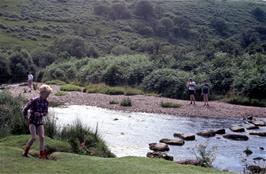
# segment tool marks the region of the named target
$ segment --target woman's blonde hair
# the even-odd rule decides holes
[[[48,85],[44,84],[40,86],[39,89],[40,92],[46,92],[51,93],[52,92],[52,88]]]

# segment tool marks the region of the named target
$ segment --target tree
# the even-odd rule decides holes
[[[161,69],[155,70],[150,74],[144,78],[142,86],[147,91],[156,92],[163,96],[167,97],[178,98],[185,98],[186,92],[186,79],[188,78],[188,74],[186,72],[173,70],[174,69],[170,69],[164,68],[166,69]]]
[[[12,53],[9,59],[10,61],[10,69],[12,77],[15,80],[21,80],[26,78],[28,70],[29,71],[34,71],[35,69],[31,56],[27,51],[22,49],[22,50],[15,51],[13,54]]]
[[[115,20],[116,19],[127,19],[131,17],[129,16],[131,16],[129,11],[127,7],[124,3],[115,3],[111,6],[111,10],[110,17]]]
[[[221,18],[214,18],[213,20],[212,18],[211,25],[215,30],[217,33],[223,36],[225,36],[227,32],[228,28],[228,27],[225,21]]]
[[[36,49],[38,50],[34,50],[32,54],[32,57],[34,64],[38,66],[43,68],[51,64],[56,60],[56,56],[55,54],[48,51],[49,50],[41,49]]]
[[[142,17],[146,20],[147,20],[153,17],[154,15],[154,8],[152,4],[151,3],[151,2],[144,0],[140,0],[142,1],[138,1],[135,7],[134,15],[135,14],[137,16]]]
[[[261,22],[263,22],[265,19],[266,15],[265,12],[260,8],[259,7],[255,8],[253,11],[252,9],[252,13],[257,20]]]
[[[95,6],[94,7],[94,14],[98,15],[99,16],[108,17],[111,11],[111,8],[107,5],[97,5]]]
[[[0,54],[0,83],[5,83],[7,82],[11,75],[10,76],[9,62],[7,58],[3,55]]]
[[[80,37],[76,36],[65,36],[60,38],[55,41],[54,48],[55,49],[57,53],[64,52],[68,54],[70,56],[78,57],[79,58],[83,57],[87,55],[87,50],[85,42],[85,40]]]

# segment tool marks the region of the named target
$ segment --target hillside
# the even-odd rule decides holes
[[[23,0],[19,1],[13,0],[1,0],[0,5],[0,61],[1,83],[24,81],[27,71],[33,71],[37,81],[44,81],[57,79],[82,85],[86,85],[90,83],[105,83],[109,85],[127,85],[136,87],[168,97],[184,99],[188,97],[185,91],[186,80],[191,76],[199,84],[198,97],[200,99],[200,86],[205,79],[211,83],[213,99],[218,99],[226,97],[229,102],[250,105],[265,106],[266,86],[266,60],[265,56],[266,48],[266,3],[259,0],[192,0],[160,1],[145,1],[129,0],[121,1],[61,0]]]

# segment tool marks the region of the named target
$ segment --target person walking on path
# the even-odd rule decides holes
[[[208,99],[210,91],[210,86],[207,81],[208,80],[205,80],[203,85],[202,86],[201,90],[203,98],[204,104],[204,106],[209,106]]]
[[[33,76],[30,72],[26,73],[28,74],[28,82],[29,92],[31,92],[32,88],[33,80]]]
[[[194,104],[195,106],[195,97],[196,89],[196,85],[195,81],[191,80],[193,79],[191,77],[187,83],[188,92],[190,97],[190,104]]]
[[[43,85],[39,87],[40,95],[40,96],[30,100],[24,107],[23,109],[23,113],[24,117],[28,124],[31,137],[28,141],[24,148],[23,157],[28,157],[29,150],[36,139],[36,133],[38,134],[39,138],[39,148],[40,152],[39,157],[41,159],[46,159],[47,157],[45,150],[44,140],[45,136],[43,121],[43,117],[47,115],[48,111],[48,107],[49,103],[48,103],[47,99],[52,91],[51,87],[47,85]],[[30,114],[28,118],[28,110],[30,110]]]

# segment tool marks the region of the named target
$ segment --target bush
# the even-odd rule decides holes
[[[132,103],[130,98],[124,98],[120,103],[121,106],[128,107],[132,106]]]
[[[160,103],[161,107],[166,108],[177,108],[181,107],[181,105],[176,103],[168,102],[162,102]]]
[[[61,91],[81,91],[82,88],[79,86],[72,84],[64,84],[66,85],[62,85],[60,88]]]
[[[9,61],[5,56],[0,54],[0,83],[5,83],[10,79],[11,73],[10,75]]]
[[[130,54],[131,52],[130,48],[127,47],[122,45],[118,45],[118,46],[113,47],[111,51],[111,53],[117,56],[119,55]]]
[[[185,98],[186,96],[186,81],[189,77],[189,76],[186,72],[178,71],[170,69],[159,69],[154,71],[149,75],[145,77],[142,85],[145,91],[155,92],[161,95],[166,97],[177,98]]]
[[[105,142],[99,137],[97,128],[96,126],[96,130],[94,133],[89,129],[83,125],[82,124],[78,119],[74,124],[70,125],[71,126],[64,127],[60,133],[60,138],[69,142],[71,146],[72,152],[82,154],[104,157],[115,157],[115,155],[110,152],[110,151],[105,144]]]
[[[258,7],[253,10],[251,11],[253,12],[251,12],[258,21],[263,22],[264,21],[266,17],[266,13],[259,7]]]
[[[59,92],[55,93],[55,96],[64,96],[65,94],[65,92],[61,91],[57,91]]]
[[[13,97],[9,94],[4,92],[0,92],[0,137],[4,137],[8,135],[13,134],[17,135],[20,134],[24,134],[28,133],[28,128],[23,116],[22,117],[21,109],[24,99],[23,99],[20,97],[15,98]]]
[[[216,157],[215,154],[216,147],[208,148],[208,144],[206,143],[202,144],[199,144],[196,148],[194,152],[197,159],[200,163],[201,166],[204,167],[212,167],[212,164]]]
[[[140,16],[138,17],[142,17],[146,20],[147,20],[154,16],[154,8],[152,4],[151,3],[151,2],[144,0],[140,0],[142,1],[138,1],[135,7],[135,12],[134,10],[135,15]]]
[[[66,83],[60,80],[49,80],[51,81],[47,81],[44,83],[51,85],[65,85]]]
[[[48,50],[39,49],[32,52],[32,57],[33,61],[35,64],[36,65],[43,68],[53,63],[56,59],[56,55],[48,51]]]
[[[254,99],[242,96],[231,96],[233,97],[226,98],[225,101],[232,104],[236,104],[240,105],[251,106],[266,107],[266,100],[264,100]]]
[[[120,104],[118,103],[120,102],[113,100],[109,102],[109,104],[113,105],[116,104]]]

